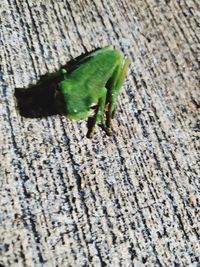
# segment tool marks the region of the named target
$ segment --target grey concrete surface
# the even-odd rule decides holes
[[[164,1],[148,0],[115,0],[111,1],[99,0],[66,1],[62,0],[0,0],[0,135],[1,151],[0,155],[1,223],[0,237],[1,243],[0,266],[24,266],[28,267],[37,266],[75,266],[79,267],[94,266],[128,267],[133,266],[200,266],[200,250],[199,235],[200,231],[199,166],[199,107],[200,95],[199,84],[200,32],[200,3],[196,0],[168,0]],[[36,83],[40,75],[54,71],[72,59],[86,52],[110,44],[122,50],[132,61],[129,72],[118,100],[118,106],[113,123],[114,136],[109,137],[98,127],[92,140],[85,137],[87,130],[86,121],[71,121],[60,115],[54,115],[41,118],[24,118],[19,113],[14,95],[16,86],[26,88],[32,83]]]

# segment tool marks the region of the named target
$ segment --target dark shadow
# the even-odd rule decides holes
[[[63,75],[59,71],[54,73],[49,73],[45,75],[40,77],[39,81],[35,85],[31,85],[27,88],[15,88],[15,95],[17,102],[17,106],[19,110],[20,115],[24,117],[31,118],[35,118],[39,117],[40,118],[57,114],[60,113],[57,111],[54,99],[56,89],[58,88],[58,83],[63,80]],[[65,65],[60,68],[66,68],[69,73],[78,67],[78,63],[86,56],[95,51],[99,49],[99,48],[92,51],[79,56],[69,62]]]

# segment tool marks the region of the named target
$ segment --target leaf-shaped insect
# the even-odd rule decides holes
[[[120,51],[115,49],[111,46],[106,47],[96,51],[83,58],[79,63],[79,65],[75,70],[68,74],[66,70],[62,68],[62,71],[64,78],[58,85],[55,98],[57,109],[68,118],[78,120],[92,117],[87,136],[90,137],[94,129],[96,124],[100,123],[102,127],[106,132],[107,134],[111,134],[109,130],[116,105],[117,97],[119,93],[126,76],[130,62]]]

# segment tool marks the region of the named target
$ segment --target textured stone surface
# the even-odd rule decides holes
[[[199,140],[199,107],[200,93],[198,80],[199,72],[198,60],[200,56],[200,34],[199,30],[200,12],[199,0],[166,1],[146,0],[81,1],[25,0],[1,0],[0,5],[0,106],[0,133],[1,153],[0,157],[1,197],[1,247],[0,266],[125,266],[197,266],[200,261],[199,228]],[[92,140],[85,138],[87,130],[86,121],[72,122],[58,115],[41,118],[25,118],[20,116],[16,108],[14,93],[15,87],[25,87],[37,81],[40,75],[54,71],[71,59],[81,54],[112,43],[130,57],[132,62],[127,79],[119,98],[116,116],[113,122],[114,136],[108,137],[98,128]]]

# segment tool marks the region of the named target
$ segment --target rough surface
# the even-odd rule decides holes
[[[199,228],[200,224],[199,193],[199,127],[200,123],[198,118],[200,94],[198,79],[200,42],[199,22],[200,18],[200,5],[198,0],[165,1],[147,0],[80,1],[44,0],[0,0],[0,7],[0,120],[1,166],[0,170],[1,184],[1,247],[0,266],[96,266],[199,266],[200,260]],[[41,118],[24,118],[20,116],[15,103],[14,93],[15,87],[25,87],[37,81],[40,75],[54,71],[71,59],[81,54],[108,44],[115,45],[131,58],[132,64],[118,102],[118,108],[113,125],[115,136],[108,137],[98,128],[92,140],[85,138],[87,130],[86,121],[72,122],[58,115]]]

